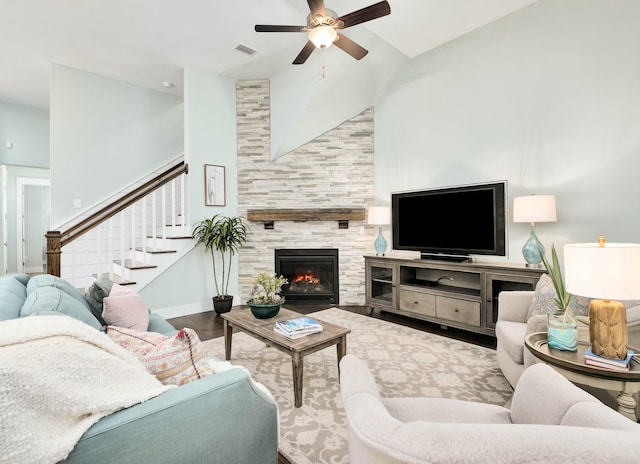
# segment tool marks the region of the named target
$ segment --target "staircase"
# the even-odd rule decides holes
[[[131,286],[133,290],[139,291],[186,254],[194,245],[186,220],[185,201],[185,186],[188,166],[182,157],[160,168],[59,229],[47,232],[47,272],[64,278],[79,288],[86,288],[98,278],[106,277],[119,284]]]

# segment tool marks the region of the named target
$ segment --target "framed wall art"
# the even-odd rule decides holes
[[[205,164],[205,168],[204,172],[205,178],[205,206],[226,206],[225,166]]]

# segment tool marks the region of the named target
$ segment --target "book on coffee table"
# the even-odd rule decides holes
[[[274,328],[275,331],[290,338],[299,338],[314,333],[322,332],[323,328],[322,325],[317,321],[308,317],[301,317],[283,321],[276,321]]]

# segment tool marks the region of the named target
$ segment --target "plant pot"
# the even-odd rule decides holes
[[[277,315],[280,309],[282,303],[268,304],[253,304],[247,302],[253,315],[259,319],[267,319],[273,317]]]
[[[577,345],[578,335],[577,326],[575,322],[562,314],[562,313],[548,314],[548,315],[548,325],[547,329],[548,333],[548,346],[554,349],[573,352],[577,351]]]
[[[218,314],[229,312],[231,310],[233,302],[233,296],[227,295],[223,295],[221,296],[217,296],[212,298],[213,302],[214,311]]]

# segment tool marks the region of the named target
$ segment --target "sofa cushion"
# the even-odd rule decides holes
[[[0,277],[0,300],[2,303],[0,306],[0,321],[14,319],[18,317],[22,306],[26,298],[26,284],[28,280],[28,276],[24,275],[8,275]]]
[[[149,323],[147,331],[160,333],[169,336],[176,335],[177,331],[169,322],[160,315],[155,313],[149,313]]]
[[[90,310],[90,306],[80,291],[69,282],[59,277],[48,274],[39,274],[41,275],[32,276],[27,283],[27,294],[33,291],[37,288],[46,287],[54,287],[65,293],[76,300],[89,310]]]
[[[135,292],[117,284],[113,284],[109,295],[103,299],[103,305],[102,318],[110,325],[114,325],[120,327],[131,328],[142,331],[147,331],[149,323],[149,310],[141,297]]]
[[[499,340],[500,345],[508,355],[516,364],[524,364],[523,352],[524,348],[524,340],[526,333],[527,325],[522,323],[504,320],[499,320],[496,325],[495,329],[496,333],[496,339]]]
[[[21,317],[36,315],[42,311],[49,311],[61,313],[75,318],[97,329],[101,329],[101,325],[88,308],[78,300],[59,288],[50,286],[38,287],[34,286],[33,290],[28,293],[19,315]]]
[[[136,355],[148,371],[164,384],[182,385],[209,375],[213,372],[199,338],[194,330],[185,328],[179,331],[176,335],[169,337],[154,333],[140,331],[112,326],[106,326],[105,331],[114,341]]]
[[[86,290],[84,296],[91,308],[92,312],[97,319],[104,325],[109,324],[102,318],[103,306],[103,299],[108,296],[113,286],[114,282],[107,278],[100,278],[91,284]]]

